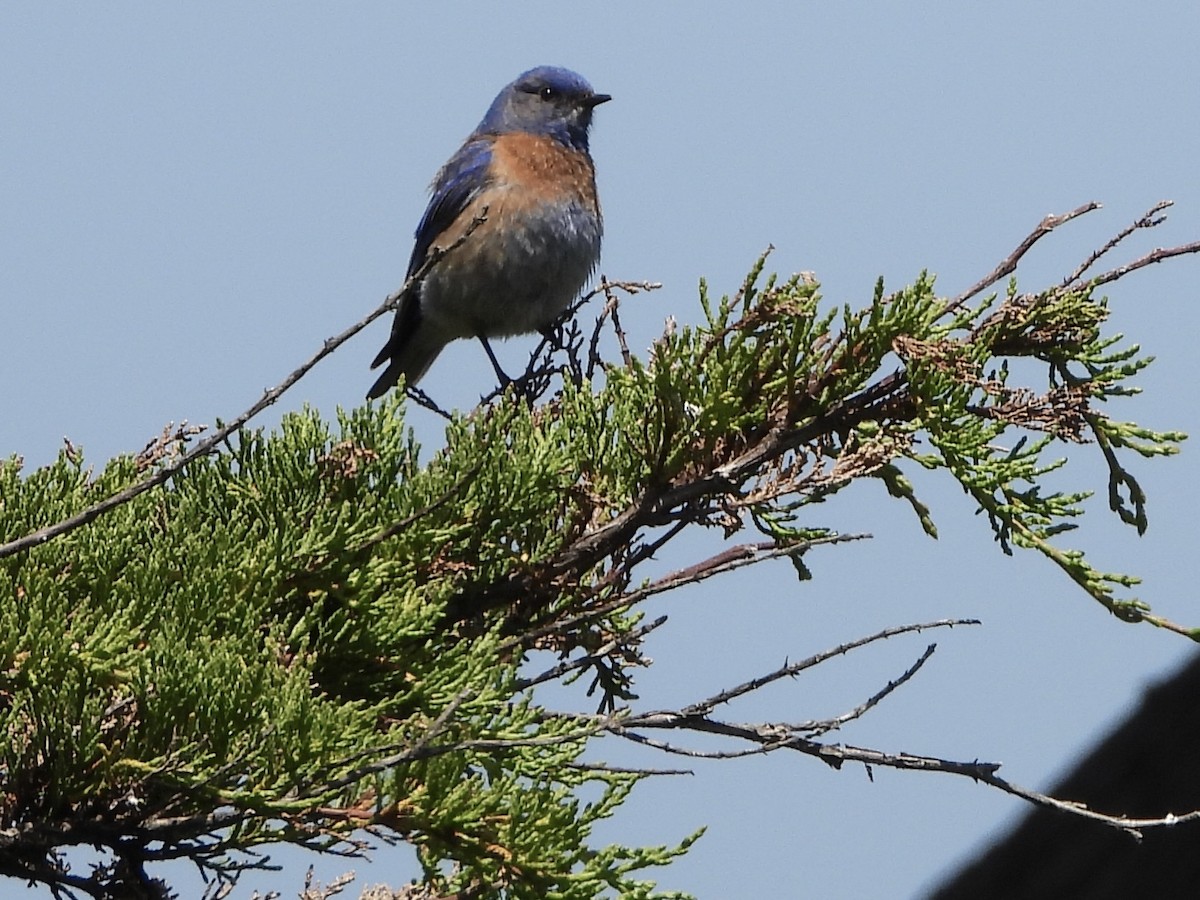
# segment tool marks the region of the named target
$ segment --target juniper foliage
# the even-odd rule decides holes
[[[725,569],[727,560],[702,561],[679,578],[645,582],[640,566],[681,535],[695,528],[754,529],[809,578],[803,552],[820,542],[837,540],[812,507],[860,479],[876,479],[935,537],[935,523],[908,479],[915,467],[943,472],[963,487],[986,517],[1003,552],[1031,548],[1124,621],[1147,621],[1194,637],[1129,593],[1136,579],[1103,572],[1063,541],[1084,512],[1087,486],[1067,491],[1046,488],[1046,476],[1067,465],[1062,447],[1089,443],[1107,462],[1112,510],[1140,532],[1146,525],[1145,498],[1125,459],[1172,455],[1183,438],[1105,415],[1105,401],[1137,392],[1132,380],[1151,360],[1106,328],[1107,300],[1085,279],[1020,294],[1016,286],[969,304],[938,297],[931,277],[888,294],[881,282],[862,309],[825,304],[812,278],[767,276],[760,258],[739,290],[715,299],[703,284],[701,324],[668,329],[645,357],[600,367],[578,329],[567,329],[546,367],[529,373],[534,396],[514,390],[448,424],[444,446],[425,459],[406,425],[402,396],[338,414],[333,422],[309,408],[287,415],[274,433],[243,429],[220,452],[195,460],[160,489],[143,493],[95,521],[0,562],[0,873],[86,895],[157,890],[152,863],[188,857],[222,883],[260,862],[247,852],[270,843],[289,842],[318,850],[359,851],[363,834],[416,847],[431,895],[587,898],[676,896],[656,891],[645,870],[670,863],[700,832],[668,847],[593,846],[591,828],[613,814],[644,774],[583,764],[594,737],[620,732],[633,700],[646,624],[637,603]],[[177,432],[140,457],[120,456],[95,473],[72,446],[51,465],[25,474],[17,456],[0,463],[0,537],[7,541],[77,513],[165,465],[193,438]],[[536,689],[545,682],[590,676],[601,714],[561,713],[542,704]],[[67,871],[61,851],[90,844],[107,853],[88,875]],[[526,663],[536,651],[552,651],[561,662],[538,675]],[[533,376],[565,371],[556,391]]]

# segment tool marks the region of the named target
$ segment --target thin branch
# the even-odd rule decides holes
[[[788,735],[773,725],[742,725],[720,722],[705,718],[686,717],[678,713],[657,713],[650,717],[634,718],[604,730],[617,736],[675,754],[694,757],[725,759],[789,749],[818,758],[837,770],[847,762],[856,762],[871,766],[959,775],[981,782],[1033,803],[1118,828],[1139,837],[1145,829],[1169,827],[1200,820],[1200,809],[1179,815],[1171,814],[1155,818],[1134,818],[1095,811],[1080,803],[1058,799],[1007,781],[996,774],[1002,764],[978,761],[958,761],[904,753],[892,753],[854,746],[825,744],[795,735]],[[701,751],[678,747],[634,732],[633,728],[674,729],[721,735],[740,739],[754,746],[737,751]]]
[[[1100,204],[1093,201],[1080,206],[1069,212],[1057,215],[1047,215],[1038,225],[1017,247],[1012,253],[998,264],[994,270],[966,291],[949,302],[943,310],[943,315],[953,312],[967,301],[1014,271],[1021,258],[1042,238],[1061,225],[1075,218],[1100,208]]]
[[[514,683],[514,691],[520,691],[559,678],[573,671],[584,668],[594,663],[601,661],[614,652],[617,648],[638,643],[648,634],[666,623],[668,617],[663,615],[649,623],[612,639],[593,652],[572,660],[566,660],[531,678],[519,679]]]
[[[369,776],[404,764],[454,753],[477,751],[495,752],[525,747],[537,747],[552,746],[584,740],[602,730],[600,722],[590,722],[577,733],[528,738],[492,739],[474,739],[439,745],[425,744],[421,746],[405,744],[381,747],[371,752],[386,752],[398,747],[404,748],[390,755],[359,767],[336,779],[319,786],[313,785],[308,786],[311,794],[318,795],[329,793],[354,784]]]
[[[899,626],[882,630],[866,637],[844,643],[795,663],[786,664],[772,672],[721,692],[684,708],[680,714],[687,716],[707,715],[715,708],[786,677],[792,677],[837,656],[843,655],[867,645],[903,634],[920,632],[928,629],[982,624],[977,619],[945,619],[932,622]]]
[[[1157,215],[1173,205],[1173,201],[1164,200],[1157,203],[1148,211],[1092,253],[1080,264],[1078,268],[1063,280],[1061,287],[1066,288],[1075,283],[1102,257],[1139,229],[1155,227],[1165,221],[1165,216]]]
[[[468,688],[463,690],[451,700],[435,719],[429,728],[417,740],[412,746],[411,752],[419,754],[424,751],[431,741],[443,733],[448,726],[451,719],[464,702],[473,697],[475,692]]]
[[[391,753],[400,748],[409,749],[417,748],[422,749],[434,738],[444,731],[451,717],[461,706],[465,702],[471,698],[471,692],[465,688],[451,700],[430,725],[424,734],[413,744],[404,742],[366,749],[340,758],[328,764],[326,770],[335,770],[364,759],[376,758],[382,753]]]
[[[257,402],[173,462],[155,471],[153,475],[67,518],[0,546],[0,559],[19,553],[77,529],[115,508],[164,483],[196,459],[212,453],[235,432],[274,403],[322,360],[381,316],[397,308],[402,300],[443,257],[460,247],[486,218],[487,211],[485,207],[459,238],[444,248],[434,247],[423,264],[399,289],[368,315],[340,333],[324,341],[320,349],[276,386],[267,390]]]
[[[483,466],[484,462],[480,461],[470,469],[439,497],[429,503],[424,507],[412,513],[401,520],[390,525],[377,534],[366,540],[356,548],[356,552],[371,548],[401,533],[417,521],[448,503],[456,495],[472,482]]]
[[[1132,818],[1121,815],[1111,815],[1095,811],[1080,802],[1062,800],[1028,789],[999,777],[993,773],[977,779],[1010,794],[1019,797],[1040,806],[1060,811],[1122,829],[1135,837],[1140,838],[1144,829],[1170,827],[1200,820],[1200,809],[1179,815],[1171,814],[1155,818]]]
[[[633,548],[625,564],[626,570],[631,570],[643,562],[655,557],[657,553],[686,528],[691,524],[687,518],[681,517],[661,535],[649,543],[640,543]]]
[[[642,291],[649,291],[658,289],[662,287],[661,283],[648,281],[640,282],[621,281],[611,282],[606,279],[601,278],[601,286],[607,299],[606,308],[611,308],[611,317],[621,353],[623,365],[627,368],[632,367],[632,355],[629,349],[625,332],[620,322],[619,309],[619,303],[614,291],[618,289],[626,291],[629,295],[634,295]]]
[[[739,759],[757,755],[762,755],[778,748],[774,746],[757,746],[736,750],[714,750],[708,751],[680,746],[631,731],[612,732],[627,741],[656,749],[669,754],[701,759],[718,760]]]
[[[666,775],[694,775],[695,771],[688,769],[672,769],[644,767],[617,766],[601,763],[569,763],[564,767],[571,770],[583,771],[653,776]]]
[[[719,574],[779,557],[796,555],[819,545],[841,543],[870,538],[865,533],[816,538],[796,543],[780,544],[769,542],[743,545],[726,550],[703,562],[671,574],[644,587],[592,606],[573,616],[557,619],[547,624],[508,639],[499,646],[501,651],[527,645],[541,638],[567,630],[579,624],[635,604],[651,596],[672,590],[686,583],[697,583]]]
[[[636,715],[612,715],[588,716],[553,714],[548,718],[568,719],[582,727],[578,732],[541,738],[483,739],[460,741],[431,746],[430,740],[443,730],[451,715],[465,697],[456,698],[438,718],[424,737],[415,743],[376,748],[369,755],[399,751],[373,761],[319,787],[306,786],[309,794],[325,794],[357,782],[364,777],[402,764],[449,753],[477,750],[499,751],[528,746],[544,746],[579,740],[593,734],[607,732],[643,743],[654,744],[653,740],[636,733],[634,729],[684,728],[744,738],[751,733],[762,735],[763,729],[770,729],[773,738],[748,751],[737,751],[734,755],[758,753],[790,744],[797,738],[786,726],[731,725],[708,719],[707,715],[714,707],[751,692],[783,677],[794,675],[829,659],[874,642],[903,634],[944,627],[979,624],[976,619],[948,619],[884,629],[867,637],[846,643],[796,663],[786,665],[772,673],[719,693],[677,712],[653,712]],[[561,664],[535,678],[518,682],[519,690],[564,674],[615,649],[619,644],[641,636],[635,633],[613,641],[586,657]],[[858,708],[842,718],[846,721],[861,714],[915,675],[934,650],[931,646],[920,659],[896,681],[891,682]],[[637,631],[643,635],[667,620],[664,616]],[[711,754],[678,750],[686,755],[729,757],[728,753]],[[364,752],[343,762],[367,756]]]
[[[613,295],[607,297],[605,304],[594,323],[588,345],[586,376],[589,380],[593,378],[597,369],[603,365],[603,359],[599,350],[599,343],[605,322],[615,311],[619,303],[619,298]],[[601,275],[601,285],[606,284],[605,279]]]
[[[808,723],[806,727],[796,727],[795,730],[807,731],[814,737],[836,730],[849,722],[860,718],[877,705],[890,694],[913,678],[934,653],[937,645],[931,643],[919,658],[898,678],[889,682],[879,691],[863,703],[842,715],[820,722]],[[977,624],[976,620],[967,620],[963,623]]]
[[[407,397],[418,406],[432,412],[447,421],[451,421],[453,417],[451,412],[444,409],[438,404],[422,389],[417,386],[406,384],[405,392]]]
[[[1134,271],[1159,262],[1178,256],[1200,252],[1200,241],[1169,248],[1158,248],[1133,261],[1113,269],[1091,280],[1092,285],[1099,285],[1115,281]]]
[[[796,542],[763,542],[739,545],[716,554],[708,559],[670,574],[631,594],[639,601],[646,597],[676,589],[686,584],[699,583],[712,577],[776,558],[800,556],[816,546],[838,544],[870,539],[871,535],[864,533],[851,534],[836,534],[812,538]]]

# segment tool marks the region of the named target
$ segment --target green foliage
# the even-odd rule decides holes
[[[0,719],[4,726],[2,827],[27,833],[28,876],[53,881],[56,851],[71,830],[117,853],[138,839],[138,860],[190,855],[218,873],[237,871],[233,852],[276,840],[326,849],[365,828],[413,843],[433,889],[522,897],[663,896],[639,875],[685,851],[695,834],[676,847],[591,847],[591,826],[614,811],[642,775],[579,764],[592,736],[619,728],[620,717],[557,713],[538,702],[536,684],[591,672],[606,711],[631,699],[640,637],[638,566],[687,527],[755,528],[790,555],[804,579],[803,549],[833,536],[811,510],[856,479],[873,477],[912,508],[924,533],[937,536],[933,518],[904,472],[915,465],[950,474],[979,505],[1002,548],[1035,548],[1119,617],[1170,626],[1135,598],[1116,596],[1137,579],[1099,572],[1078,551],[1053,544],[1082,515],[1088,491],[1049,491],[1043,480],[1065,462],[1051,454],[1059,444],[1094,440],[1110,468],[1110,506],[1141,531],[1145,497],[1116,454],[1171,455],[1184,435],[1108,420],[1099,405],[1135,390],[1128,382],[1150,361],[1102,332],[1108,308],[1088,284],[986,299],[972,308],[938,298],[928,275],[889,295],[880,282],[865,309],[827,309],[810,278],[764,276],[765,255],[735,295],[714,301],[702,285],[703,323],[667,331],[646,360],[609,368],[601,384],[572,380],[547,404],[531,404],[516,391],[450,422],[444,447],[423,463],[395,399],[340,414],[332,426],[311,409],[286,416],[276,434],[244,431],[221,452],[194,461],[160,490],[143,493],[85,527],[0,562]],[[157,456],[115,459],[94,476],[70,447],[50,466],[24,475],[16,458],[0,464],[0,536],[7,540],[60,520],[138,481],[182,448],[167,447]],[[558,653],[563,665],[531,678],[525,663],[539,650]],[[1045,386],[1012,385],[1031,358],[1050,372]]]
[[[287,416],[278,434],[244,433],[231,451],[196,462],[162,491],[143,495],[90,526],[6,562],[0,572],[0,713],[8,739],[3,750],[5,824],[88,821],[114,811],[180,820],[164,839],[195,837],[211,830],[206,816],[215,808],[239,810],[233,847],[290,839],[320,845],[359,825],[382,825],[413,841],[435,882],[494,885],[511,897],[592,897],[607,886],[629,896],[660,896],[634,874],[670,860],[681,848],[588,848],[591,825],[621,802],[637,776],[574,766],[590,731],[567,721],[544,723],[539,708],[513,689],[521,656],[502,650],[499,625],[485,625],[466,638],[444,623],[448,603],[561,543],[549,526],[563,513],[564,447],[537,440],[529,410],[515,405],[452,429],[449,449],[421,470],[397,402],[340,415],[336,433],[313,410]],[[132,459],[117,459],[94,479],[65,450],[53,465],[20,478],[16,459],[1,466],[0,527],[6,536],[66,516],[140,477]],[[362,763],[406,749],[416,758],[376,772]],[[480,740],[513,744],[442,752],[439,748]],[[599,800],[581,803],[576,792],[589,783],[600,787]],[[453,878],[436,874],[448,858],[463,867]],[[388,527],[422,509],[407,527],[385,538]],[[319,806],[343,811],[313,825]],[[456,502],[431,508],[450,489]]]

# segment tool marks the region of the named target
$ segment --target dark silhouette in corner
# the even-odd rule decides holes
[[[1137,898],[1200,897],[1200,822],[1147,830],[1141,843],[1122,831],[1039,807],[1028,814],[1011,833],[952,875],[929,896],[929,900],[990,900],[994,898],[1097,900]],[[1147,691],[1139,708],[1080,762],[1064,780],[1047,793],[1055,797],[1082,802],[1101,812],[1148,818],[1200,809],[1200,659],[1197,655],[1174,676]]]

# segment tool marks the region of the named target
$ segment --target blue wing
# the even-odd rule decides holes
[[[489,171],[492,158],[491,140],[476,138],[465,143],[445,165],[437,176],[430,202],[415,232],[415,242],[406,277],[410,277],[423,263],[431,246],[446,229],[450,227],[472,201],[491,182]]]
[[[454,223],[480,192],[486,189],[491,182],[490,168],[492,157],[490,138],[474,138],[468,140],[443,167],[436,177],[429,204],[416,230],[415,242],[406,277],[411,277],[425,261],[431,247]],[[389,339],[371,364],[372,370],[386,362],[388,366],[367,393],[370,398],[381,396],[395,384],[400,374],[405,374],[409,384],[415,383],[440,351],[442,342],[414,341],[422,322],[420,291],[420,285],[402,299],[395,315]]]

